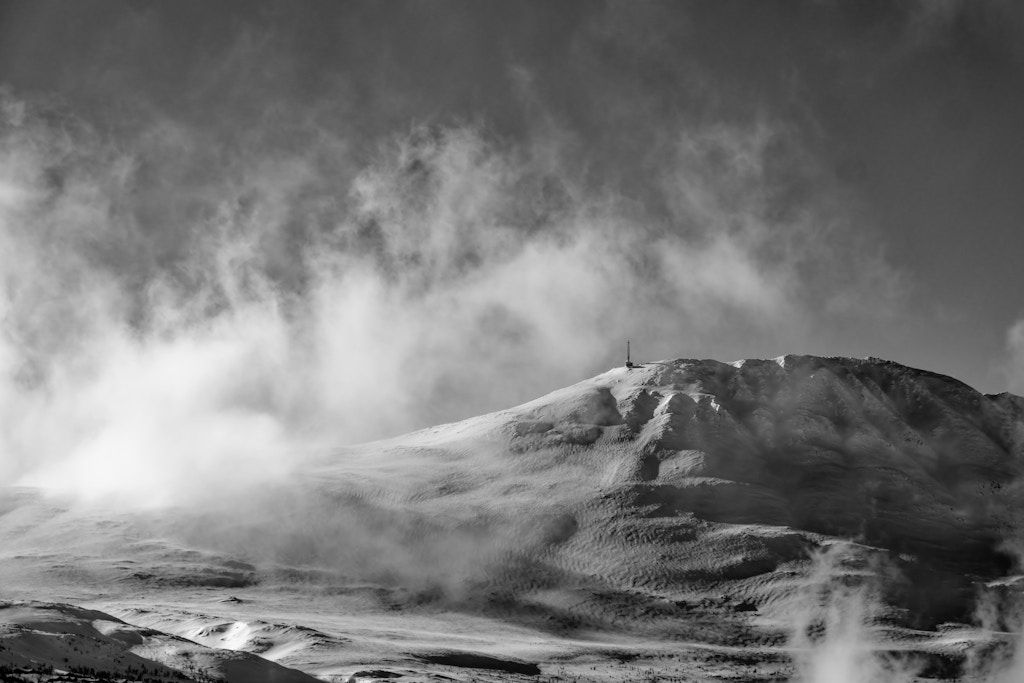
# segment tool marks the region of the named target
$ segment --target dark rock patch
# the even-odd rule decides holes
[[[537,664],[517,660],[503,659],[477,653],[453,651],[449,652],[432,653],[415,656],[418,660],[429,663],[457,667],[498,671],[506,673],[528,675],[538,675],[542,672]]]

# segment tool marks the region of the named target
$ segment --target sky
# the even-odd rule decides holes
[[[1011,0],[888,2],[468,2],[61,2],[0,0],[0,422],[0,476],[17,477],[32,463],[72,452],[87,473],[97,453],[152,451],[186,433],[191,462],[227,462],[291,446],[297,433],[338,444],[373,438],[507,407],[621,363],[625,338],[632,338],[635,359],[766,357],[790,353],[880,357],[951,375],[985,392],[1024,391],[1024,191],[1024,6]]]

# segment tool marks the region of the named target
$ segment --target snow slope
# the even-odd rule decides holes
[[[616,369],[508,410],[383,441],[335,450],[304,459],[292,477],[192,507],[148,512],[89,509],[28,491],[9,491],[0,507],[0,580],[8,597],[84,603],[132,623],[228,652],[248,652],[326,678],[385,669],[406,677],[437,675],[499,680],[560,671],[587,680],[615,680],[642,668],[697,680],[726,674],[753,680],[795,676],[814,649],[799,629],[819,621],[807,590],[856,589],[861,603],[870,602],[868,649],[906,652],[921,660],[920,672],[967,674],[977,651],[1005,648],[1013,638],[1008,613],[979,631],[978,605],[986,601],[997,616],[1017,605],[1021,470],[1024,465],[1024,399],[1007,394],[987,397],[948,377],[881,360],[787,356],[772,360],[676,360]]]
[[[201,679],[286,683],[302,683],[316,679],[248,653],[211,649],[188,640],[126,623],[108,614],[64,604],[33,602],[0,602],[0,667],[6,667],[9,671],[30,670],[44,663],[58,675],[69,676],[76,674],[143,680],[167,681]]]

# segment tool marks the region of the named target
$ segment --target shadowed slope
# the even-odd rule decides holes
[[[284,667],[249,653],[212,649],[187,640],[151,629],[136,627],[105,613],[64,604],[22,602],[18,603],[0,603],[0,665],[12,672],[31,671],[54,673],[63,680],[78,680],[77,673],[85,680],[100,678],[158,681],[207,681],[214,680],[286,683],[305,683],[317,680],[301,672]]]

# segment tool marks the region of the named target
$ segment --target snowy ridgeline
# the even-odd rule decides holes
[[[466,668],[494,666],[492,677],[563,673],[584,680],[626,680],[639,671],[699,678],[721,670],[749,680],[896,680],[916,674],[989,681],[1021,664],[1014,655],[1020,615],[1021,471],[1024,464],[1024,400],[1011,395],[984,396],[954,379],[884,361],[788,356],[732,363],[680,360],[621,367],[511,409],[391,439],[310,456],[276,482],[160,510],[89,507],[24,491],[5,499],[0,520],[5,588],[17,598],[75,597],[118,617],[89,617],[91,636],[181,673],[186,660],[213,674],[225,669],[216,652],[244,653],[320,676],[341,676],[389,660],[392,672],[468,676]],[[23,664],[27,630],[7,630],[0,662]],[[32,660],[59,668],[66,653],[43,649]],[[36,619],[43,607],[7,607]],[[227,591],[240,598],[210,602]]]

